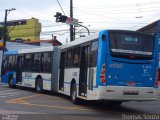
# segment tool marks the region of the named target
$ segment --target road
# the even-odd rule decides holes
[[[139,120],[153,117],[158,120],[160,119],[160,101],[140,102],[125,102],[120,106],[117,107],[109,106],[101,102],[84,102],[80,105],[76,105],[72,104],[69,98],[69,97],[63,95],[47,93],[41,94],[36,93],[33,89],[20,88],[14,89],[9,88],[8,85],[2,84],[0,84],[0,120],[6,120],[6,118],[10,118],[9,120],[14,118],[14,120],[29,120],[27,119],[33,120],[31,119],[38,120],[55,120],[59,119],[62,120],[89,120],[87,119],[101,120],[105,119],[113,120],[118,119],[116,120],[127,119],[139,119]]]

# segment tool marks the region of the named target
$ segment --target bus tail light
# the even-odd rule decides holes
[[[154,84],[154,88],[155,86],[157,89],[158,85],[159,75],[159,70],[156,70],[156,79]]]
[[[100,76],[100,80],[103,85],[106,85],[105,72],[106,74],[105,69],[105,64],[103,64],[101,70]]]

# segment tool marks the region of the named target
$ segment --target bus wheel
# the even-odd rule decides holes
[[[10,88],[15,88],[16,86],[15,84],[14,86],[14,81],[12,76],[10,75],[8,79],[8,83]]]
[[[35,86],[36,92],[41,93],[43,90],[43,83],[41,78],[38,78],[37,77]]]
[[[73,104],[79,104],[79,99],[77,97],[77,88],[75,82],[71,87],[71,99]]]

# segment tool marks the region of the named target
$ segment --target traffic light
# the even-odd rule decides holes
[[[65,23],[68,17],[64,15],[60,14],[62,13],[56,12],[56,15],[53,16],[56,17],[56,22],[60,22]]]

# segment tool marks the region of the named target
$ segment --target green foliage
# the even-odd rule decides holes
[[[0,41],[3,37],[3,27],[0,27]]]

